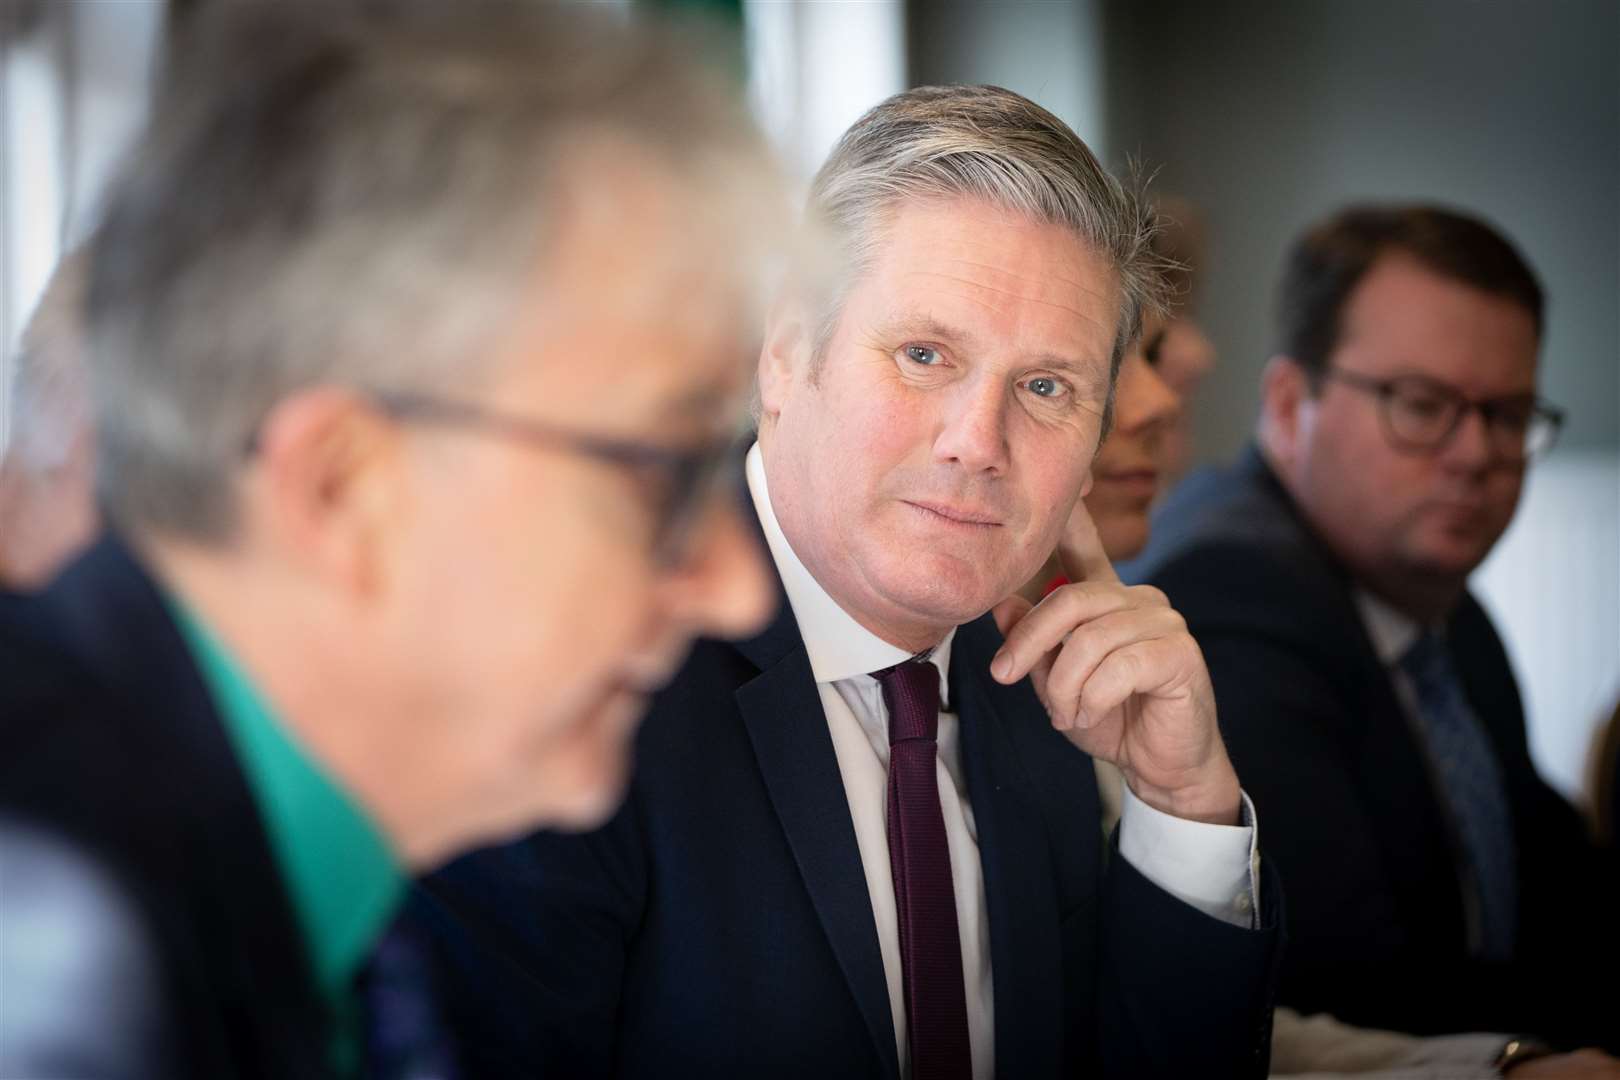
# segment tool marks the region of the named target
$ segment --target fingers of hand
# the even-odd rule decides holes
[[[1006,640],[991,664],[992,675],[999,681],[1010,684],[1027,675],[1042,658],[1063,647],[1067,639],[1081,628],[1105,616],[1128,610],[1171,610],[1164,595],[1157,590],[1146,586],[1128,588],[1114,583],[1083,582],[1066,586],[1051,593],[1006,632]]]
[[[1096,526],[1083,500],[1078,500],[1060,536],[1057,551],[1059,563],[1066,577],[1073,582],[1118,582],[1119,578],[1105,552]]]
[[[1101,617],[1074,632],[1053,665],[1046,680],[1045,704],[1059,730],[1090,727],[1136,693],[1150,693],[1177,679],[1186,663],[1185,624],[1180,615],[1168,608],[1125,610]]]

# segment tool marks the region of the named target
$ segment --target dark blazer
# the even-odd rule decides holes
[[[1466,596],[1448,622],[1448,639],[1474,708],[1504,769],[1520,858],[1521,922],[1516,963],[1490,966],[1470,959],[1458,847],[1415,733],[1358,614],[1348,574],[1309,528],[1258,452],[1251,447],[1232,469],[1189,477],[1156,514],[1150,549],[1124,573],[1162,588],[1188,622],[1209,663],[1229,751],[1260,816],[1267,848],[1288,890],[1288,951],[1280,1001],[1303,1011],[1325,1010],[1354,1023],[1425,1033],[1455,1030],[1530,1031],[1575,1042],[1614,1041],[1620,1018],[1614,994],[1588,991],[1591,979],[1614,979],[1599,908],[1608,889],[1580,819],[1537,775],[1530,759],[1520,698],[1503,646],[1478,602]]]
[[[583,836],[543,833],[465,858],[426,880],[413,900],[448,955],[450,1010],[461,1047],[480,1076],[754,1076],[894,1080],[898,1074],[891,1008],[869,896],[836,757],[803,642],[785,600],[772,627],[741,645],[701,641],[671,686],[657,698],[639,734],[635,777],[625,807],[603,829]],[[1266,1073],[1280,897],[1269,878],[1263,889],[1264,930],[1243,930],[1208,917],[1157,888],[1117,857],[1106,874],[1092,762],[1053,729],[1027,682],[1005,688],[987,677],[1001,635],[987,616],[959,629],[949,676],[982,862],[992,963],[997,1076],[1261,1077]]]
[[[135,1013],[114,993],[85,998],[63,1022],[87,1044],[101,1039],[144,1048],[140,1060],[121,1059],[115,1075],[167,1077],[318,1077],[327,1075],[330,1024],[305,961],[305,949],[249,790],[190,655],[152,581],[117,540],[105,540],[90,551],[41,596],[0,600],[0,846],[18,837],[46,837],[98,872],[85,880],[110,883],[98,898],[126,909],[112,923],[133,928],[135,951],[155,957],[159,1031],[111,1032]],[[43,1045],[27,1067],[29,1075],[81,1074]],[[17,971],[0,970],[0,1009],[13,1008],[30,992]],[[34,1053],[15,1013],[7,1022],[9,1055]]]

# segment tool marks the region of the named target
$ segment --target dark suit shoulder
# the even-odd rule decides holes
[[[1351,583],[1340,566],[1301,519],[1297,509],[1253,448],[1229,468],[1196,473],[1174,492],[1155,516],[1153,541],[1141,557],[1121,569],[1125,579],[1162,588],[1200,642],[1220,636],[1255,639],[1322,663],[1326,672],[1341,669],[1347,656],[1363,657],[1369,648],[1353,607]]]
[[[116,538],[107,538],[69,568],[42,595],[0,602],[0,814],[8,824],[48,836],[114,886],[146,928],[166,992],[167,1024],[176,1035],[174,1076],[325,1075],[328,1020],[307,965],[299,930],[257,809],[222,723],[158,586]]]

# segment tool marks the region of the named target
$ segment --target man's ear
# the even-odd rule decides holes
[[[1287,465],[1295,459],[1303,435],[1308,431],[1315,399],[1310,377],[1297,361],[1287,355],[1276,355],[1269,360],[1263,372],[1261,382],[1261,440],[1277,461]]]
[[[777,299],[770,309],[758,366],[758,390],[763,418],[775,418],[781,411],[794,381],[809,378],[814,344],[814,331],[809,307],[801,297],[785,294]]]
[[[255,467],[249,483],[256,506],[248,511],[272,542],[296,564],[358,597],[373,596],[386,585],[394,541],[398,538],[404,487],[399,431],[362,398],[346,390],[327,387],[300,392],[282,400],[268,414],[259,431]]]

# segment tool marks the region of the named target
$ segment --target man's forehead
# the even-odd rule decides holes
[[[1117,333],[1121,299],[1117,275],[1110,264],[1074,232],[973,199],[917,201],[901,206],[881,234],[868,275],[855,289],[864,294],[862,319],[880,335],[916,334],[975,349],[1004,351],[1010,348],[1053,366],[1079,368],[1107,362]]]
[[[1340,329],[1338,349],[1377,369],[1380,375],[1406,371],[1456,381],[1492,382],[1494,393],[1533,387],[1537,366],[1538,342],[1531,313],[1511,298],[1485,291],[1432,270],[1406,255],[1389,255],[1376,262],[1350,296]]]

